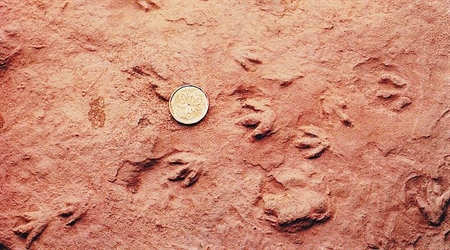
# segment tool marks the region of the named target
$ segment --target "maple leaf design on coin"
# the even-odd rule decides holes
[[[192,85],[185,85],[175,90],[172,95],[169,101],[169,108],[171,113],[175,120],[181,123],[186,124],[193,124],[197,123],[205,117],[208,110],[209,104],[208,99],[204,91],[200,88],[196,86]]]

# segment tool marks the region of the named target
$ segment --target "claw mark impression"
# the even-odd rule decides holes
[[[445,218],[445,214],[447,209],[450,198],[450,189],[449,189],[442,193],[441,186],[435,180],[431,180],[427,186],[426,198],[424,199],[420,196],[416,198],[417,204],[421,212],[430,225],[439,226]]]
[[[183,187],[188,187],[193,185],[199,178],[202,174],[202,165],[205,160],[193,154],[185,152],[181,152],[171,155],[168,159],[169,165],[179,165],[178,169],[177,167],[168,177],[168,180],[175,182],[176,181],[181,181]]]
[[[347,104],[343,97],[336,95],[329,91],[328,91],[321,97],[323,110],[326,115],[335,114],[344,125],[348,126],[352,126],[352,121],[347,113],[343,110],[347,108]]]
[[[26,249],[30,248],[33,242],[38,238],[51,222],[56,220],[57,217],[68,218],[65,224],[68,226],[73,226],[86,212],[88,208],[88,199],[81,201],[76,198],[69,198],[71,199],[66,199],[60,207],[56,209],[44,209],[39,211],[27,212],[20,216],[19,217],[23,218],[27,223],[19,226],[13,229],[14,233],[23,237],[26,238]]]
[[[265,52],[262,48],[254,46],[248,46],[244,47],[238,48],[233,51],[232,55],[237,63],[245,70],[248,71],[255,71],[256,69],[255,65],[258,65],[264,63],[260,56]]]
[[[380,99],[385,101],[386,103],[391,105],[391,109],[395,111],[400,112],[401,111],[412,103],[412,100],[408,97],[402,96],[403,88],[404,90],[407,86],[406,80],[398,76],[391,74],[385,74],[380,77],[378,82],[380,85],[384,85],[383,89],[377,91],[376,96]]]
[[[276,117],[275,113],[268,104],[263,104],[257,101],[247,101],[243,107],[245,108],[252,109],[258,113],[252,113],[244,116],[237,120],[235,124],[255,129],[252,132],[252,136],[254,139],[259,140],[273,133],[274,131],[274,124]]]
[[[136,2],[140,7],[146,11],[149,11],[151,9],[158,9],[161,7],[158,4],[153,1],[145,0],[136,0]]]
[[[304,126],[300,127],[301,132],[298,137],[294,142],[294,146],[302,150],[304,158],[310,159],[320,157],[323,153],[323,152],[329,148],[329,143],[327,139],[327,136],[324,130],[315,126],[309,125],[311,126]]]

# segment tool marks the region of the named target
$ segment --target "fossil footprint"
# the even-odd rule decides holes
[[[256,65],[259,65],[263,63],[263,58],[262,60],[263,55],[265,52],[265,50],[259,47],[253,46],[243,46],[245,47],[240,47],[235,49],[232,53],[232,55],[234,59],[244,70],[249,71],[255,71],[256,69]]]
[[[306,229],[316,224],[321,223],[329,219],[331,215],[330,206],[328,199],[325,195],[308,189],[302,189],[298,190],[289,190],[279,194],[267,194],[263,196],[265,214],[267,215],[266,220],[271,221],[273,226],[277,227],[280,231],[296,232]]]
[[[176,169],[169,174],[168,179],[173,182],[181,181],[183,187],[188,187],[193,185],[199,178],[203,174],[202,166],[204,162],[204,159],[198,156],[191,153],[183,152],[179,152],[181,153],[176,153],[168,157],[168,161],[170,165],[179,165]]]
[[[321,97],[322,103],[322,107],[325,114],[328,115],[335,114],[341,122],[343,125],[351,127],[352,125],[352,121],[349,116],[349,115],[343,110],[347,108],[347,103],[344,98],[331,92],[332,91],[328,91],[322,96]]]
[[[252,100],[253,101],[248,101],[244,104],[243,108],[251,109],[257,113],[252,113],[244,116],[240,118],[236,121],[236,124],[246,127],[252,128],[254,129],[251,134],[254,139],[259,140],[273,133],[274,131],[274,124],[276,117],[275,113],[268,104],[264,104],[258,101]]]
[[[294,146],[302,150],[304,158],[310,159],[320,157],[329,147],[329,141],[327,140],[327,136],[324,130],[320,128],[315,126],[310,125],[308,126],[303,126],[299,128],[301,132],[298,137],[294,142]]]
[[[447,209],[450,198],[450,189],[449,189],[442,193],[441,190],[441,186],[435,181],[431,180],[427,186],[426,200],[419,196],[416,199],[417,204],[421,212],[430,225],[439,226],[445,218],[445,214]]]
[[[390,73],[381,75],[378,82],[382,90],[378,90],[376,93],[377,98],[384,101],[385,105],[389,106],[393,110],[399,112],[401,111],[412,103],[412,100],[408,97],[403,95],[408,86],[407,81],[400,77],[394,74]]]
[[[88,208],[88,204],[89,198],[84,200],[80,200],[76,198],[69,198],[65,199],[59,207],[55,209],[48,209],[48,208],[37,211],[27,212],[19,216],[28,223],[18,226],[13,229],[14,233],[23,237],[26,238],[26,249],[30,248],[32,244],[47,227],[52,221],[57,221],[57,217],[67,218],[65,225],[69,226],[73,226],[86,212]]]
[[[114,178],[111,182],[124,186],[132,193],[136,193],[140,187],[141,181],[141,173],[152,168],[158,163],[161,157],[155,157],[153,158],[148,158],[143,161],[139,162],[132,162],[127,160],[122,162],[121,166],[118,168]]]

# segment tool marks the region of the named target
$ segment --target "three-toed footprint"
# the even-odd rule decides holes
[[[302,150],[303,152],[303,157],[309,159],[320,157],[329,147],[329,142],[326,134],[324,130],[318,127],[311,125],[305,126],[300,127],[300,132],[294,142],[294,146]]]
[[[239,125],[250,128],[254,128],[251,134],[253,139],[259,140],[273,133],[274,131],[274,124],[276,117],[275,112],[271,109],[269,104],[262,102],[254,100],[247,100],[243,106],[243,108],[249,109],[254,111],[257,113],[252,113],[244,116],[240,118],[236,121],[236,124]]]

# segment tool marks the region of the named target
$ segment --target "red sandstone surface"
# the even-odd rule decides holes
[[[450,249],[450,219],[447,215],[450,196],[450,5],[448,0],[430,1],[388,0],[384,1],[306,0],[190,0],[116,0],[96,1],[2,0],[0,8],[0,249]],[[205,119],[195,126],[180,125],[170,116],[167,100],[173,90],[186,83],[200,85],[208,94],[211,108]]]

